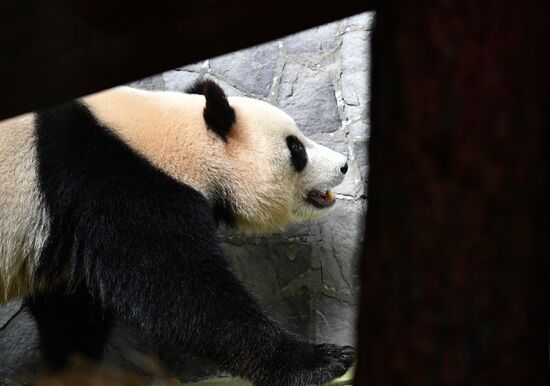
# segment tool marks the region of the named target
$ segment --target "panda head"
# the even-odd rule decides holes
[[[245,97],[226,97],[220,87],[210,80],[200,80],[188,91],[204,95],[205,101],[203,116],[208,130],[216,136],[221,146],[222,158],[227,166],[219,175],[209,192],[232,224],[246,230],[257,231],[281,228],[291,223],[318,218],[328,212],[336,202],[331,190],[342,182],[348,168],[346,157],[305,137],[298,129],[293,119],[281,110],[265,102]]]
[[[279,109],[265,102],[245,97],[227,97],[217,84],[209,80],[200,80],[185,92],[152,92],[125,87],[113,89],[86,97],[83,101],[102,125],[111,130],[127,144],[165,173],[201,192],[211,203],[219,219],[244,230],[257,231],[279,229],[291,223],[317,218],[328,212],[335,202],[331,189],[341,183],[347,170],[347,162],[344,156],[314,142],[304,136],[290,117]]]

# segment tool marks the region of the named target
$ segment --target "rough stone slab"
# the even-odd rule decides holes
[[[23,306],[21,300],[17,300],[0,305],[0,331],[7,326],[12,319],[21,311]]]
[[[356,164],[359,169],[361,176],[362,181],[367,181],[368,173],[368,141],[354,141],[354,150],[355,160]]]
[[[335,151],[348,157],[349,155],[349,146],[347,138],[343,134],[342,132],[326,135],[318,136],[320,135],[312,135],[311,139],[320,144],[329,148],[330,149]]]
[[[350,17],[346,19],[346,28],[350,30],[372,30],[374,26],[375,18],[375,12],[366,12]]]
[[[154,76],[142,79],[128,84],[129,86],[141,89],[148,90],[162,90],[166,89],[165,82],[164,84],[163,74],[159,74]]]
[[[227,96],[246,96],[246,93],[240,90],[223,80],[214,77],[210,74],[206,76],[208,77],[216,81],[216,82],[224,91]]]
[[[315,292],[310,288],[306,286],[302,286],[291,295],[283,298],[280,303],[268,305],[268,312],[275,317],[278,321],[282,323],[285,329],[307,340],[311,341],[315,339],[315,329],[311,321],[312,318],[311,313],[313,309],[312,303],[312,298]]]
[[[348,272],[347,266],[347,262],[339,262],[332,244],[333,240],[329,239],[324,242],[320,248],[320,252],[318,256],[320,265],[321,279],[319,286],[320,292],[324,292],[329,293],[337,298],[346,299],[350,297],[354,293],[354,289],[349,278],[345,276]]]
[[[319,38],[317,28],[306,30],[294,35],[287,37],[282,40],[283,46],[287,54],[294,54],[305,53],[318,52],[322,50],[321,42]]]
[[[315,315],[316,321],[316,334],[318,343],[322,343],[326,342],[347,345],[355,346],[356,338],[356,323],[358,312],[358,307],[354,305],[327,296],[319,293],[316,298],[316,311]]]
[[[301,275],[307,272],[311,264],[312,246],[308,243],[285,240],[276,240],[268,243],[250,243],[239,245],[226,245],[232,260],[235,271],[244,282],[262,299],[267,303],[279,301],[281,290]]]
[[[348,173],[349,177],[339,186],[334,189],[334,193],[341,195],[346,196],[347,199],[358,199],[365,194],[365,188],[361,179],[361,174],[359,170],[352,164],[349,169]]]
[[[337,49],[341,43],[339,33],[341,21],[331,23],[318,27],[318,36],[321,43],[322,49],[325,51],[331,51]]]
[[[296,63],[292,63],[285,66],[280,86],[277,103],[281,108],[294,118],[300,129],[307,135],[315,133],[329,133],[338,130],[341,126],[335,94],[330,74],[324,71],[315,71],[301,64]]]
[[[344,34],[340,53],[342,73],[341,81],[342,89],[342,97],[345,104],[346,119],[360,118],[366,120],[367,118],[367,108],[370,98],[369,91],[369,79],[368,75],[369,67],[369,62],[363,59],[370,56],[370,51],[369,34],[364,31],[357,31]]]
[[[352,123],[347,126],[347,129],[352,139],[356,139],[359,138],[364,140],[364,139],[368,138],[369,134],[369,127],[366,121],[362,120],[361,121],[357,121]]]
[[[14,379],[23,374],[33,374],[41,363],[40,356],[37,350],[38,346],[38,336],[35,323],[30,316],[21,309],[21,301],[15,301],[7,304],[0,306],[0,318],[1,322],[0,327],[0,385],[5,378]]]
[[[274,75],[275,67],[279,49],[276,41],[226,55],[221,56],[211,60],[210,67],[213,73],[221,76],[234,84],[239,84],[245,92],[264,97],[268,96]]]
[[[354,31],[352,32],[346,32],[343,37],[342,45],[340,55],[341,55],[342,71],[354,73],[357,72],[366,72],[370,63],[365,59],[370,52],[370,48],[369,39],[370,33],[365,31]]]
[[[305,241],[314,240],[318,240],[318,232],[317,221],[307,221],[307,222],[292,224],[287,227],[283,232],[283,234],[287,240],[292,240],[297,239]]]
[[[199,78],[199,74],[192,72],[177,70],[171,70],[173,71],[168,71],[162,74],[166,90],[177,91],[183,92],[195,82]]]
[[[308,277],[311,266],[312,252],[312,245],[308,243],[283,240],[278,240],[267,244],[250,242],[242,245],[225,245],[231,257],[234,270],[240,278],[277,320],[292,331],[309,339],[310,333],[310,313],[313,306],[311,302],[311,291]],[[292,286],[293,282],[301,283],[294,287]],[[306,278],[302,283],[301,278]]]
[[[208,60],[204,60],[206,61],[201,61],[178,68],[183,71],[196,72],[198,73],[203,71],[208,68]]]
[[[329,52],[337,48],[340,42],[339,35],[340,21],[336,21],[289,36],[283,39],[282,42],[287,55],[310,53],[319,53],[324,51]]]
[[[362,200],[340,200],[336,203],[335,208],[329,216],[318,223],[321,228],[323,243],[326,247],[326,253],[321,255],[322,263],[323,267],[322,278],[324,284],[344,294],[353,295],[357,293],[358,287],[358,281],[357,277],[359,256],[361,251],[361,245],[360,243],[364,227],[364,206]]]

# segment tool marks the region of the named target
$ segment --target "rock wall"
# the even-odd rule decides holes
[[[223,234],[225,245],[234,261],[235,270],[269,309],[274,316],[295,332],[312,341],[352,344],[354,340],[358,287],[357,270],[363,214],[366,208],[365,188],[367,169],[368,112],[369,36],[373,23],[373,14],[367,13],[309,30],[283,39],[170,71],[133,83],[136,87],[159,90],[183,90],[200,76],[207,75],[217,80],[229,95],[243,95],[262,99],[279,106],[293,117],[302,131],[314,140],[349,156],[350,168],[343,185],[336,190],[338,201],[330,217],[315,222],[293,225],[283,233],[250,237],[227,230]],[[38,341],[35,323],[22,308],[19,300],[0,307],[0,385],[4,378],[37,371],[41,362],[37,349]],[[143,355],[152,354],[161,358],[168,368],[185,379],[193,379],[195,370],[176,347],[156,347],[154,343],[143,341],[131,327],[118,323],[107,351],[105,361],[145,371]],[[199,368],[195,374],[209,374],[209,369]]]

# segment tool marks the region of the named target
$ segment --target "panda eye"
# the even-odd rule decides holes
[[[294,136],[288,136],[286,139],[287,145],[290,151],[291,158],[291,162],[295,170],[298,172],[302,171],[305,167],[308,159],[306,151],[304,146],[298,138]]]

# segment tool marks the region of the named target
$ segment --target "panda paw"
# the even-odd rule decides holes
[[[356,349],[350,346],[339,346],[331,344],[314,345],[313,356],[315,358],[314,367],[310,369],[304,370],[298,380],[303,382],[296,385],[315,385],[327,383],[345,374],[354,362],[356,355]]]
[[[286,366],[279,367],[276,372],[278,375],[272,374],[269,380],[261,382],[255,382],[253,386],[301,386],[320,385],[325,384],[345,374],[355,360],[356,351],[353,347],[347,346],[339,346],[331,344],[307,344],[302,349],[298,358],[294,355],[290,355],[287,359],[291,359]]]

